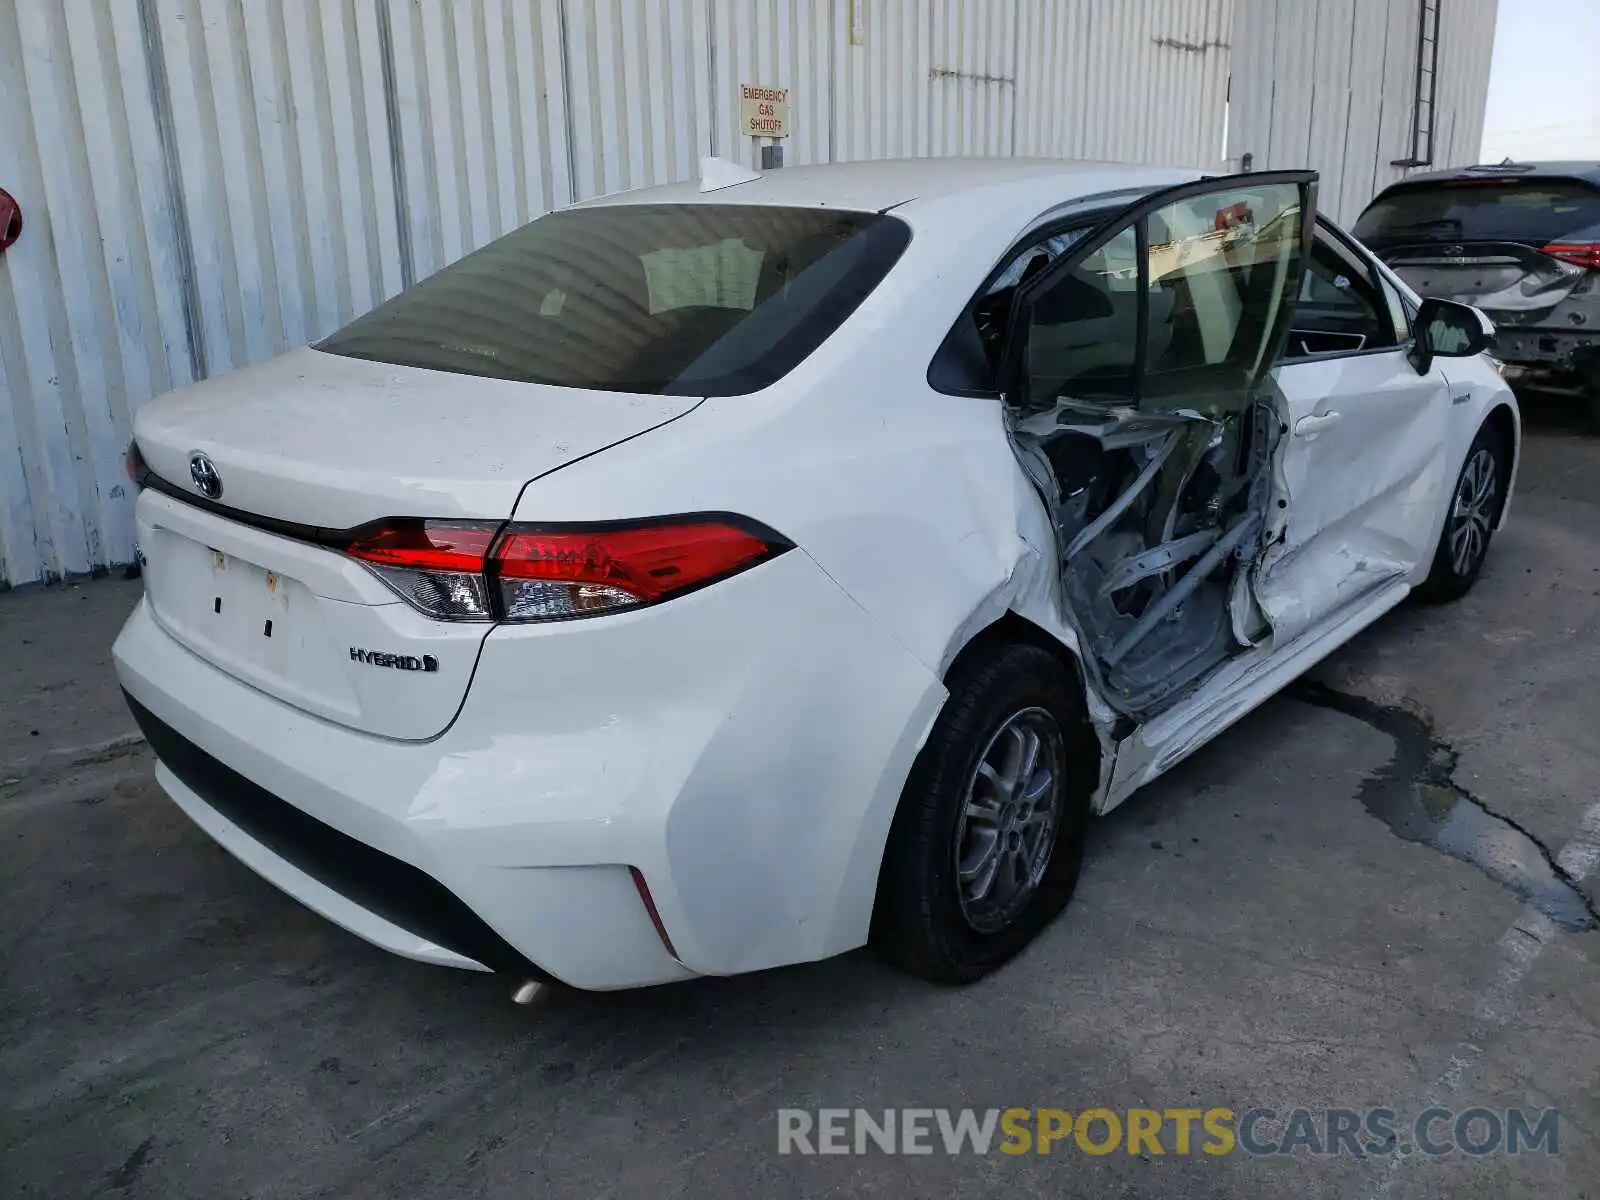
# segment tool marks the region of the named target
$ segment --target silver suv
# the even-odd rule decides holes
[[[1579,390],[1587,397],[1592,428],[1600,433],[1600,162],[1505,163],[1414,175],[1380,192],[1356,223],[1353,232],[1421,295],[1458,300],[1485,310],[1497,327],[1496,355],[1503,360],[1508,381]]]

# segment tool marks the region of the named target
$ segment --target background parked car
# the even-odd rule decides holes
[[[1507,163],[1416,175],[1381,192],[1358,220],[1353,231],[1420,294],[1454,299],[1481,307],[1497,325],[1497,355],[1509,365],[1508,379],[1580,389],[1588,400],[1592,428],[1600,433],[1600,162]]]

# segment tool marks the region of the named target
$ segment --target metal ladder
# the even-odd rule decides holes
[[[1410,153],[1408,157],[1392,160],[1392,165],[1407,168],[1431,165],[1434,157],[1440,10],[1441,0],[1419,0],[1416,66],[1415,70]]]

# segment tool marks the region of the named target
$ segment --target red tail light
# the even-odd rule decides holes
[[[142,488],[146,467],[142,454],[135,440],[130,440],[125,453],[124,466],[129,479],[138,487]]]
[[[549,619],[650,603],[725,576],[773,555],[774,543],[744,527],[721,520],[700,520],[598,530],[540,530],[508,529],[495,548],[494,565],[507,619]]]
[[[744,570],[789,548],[789,543],[771,531],[736,516],[706,515],[579,527],[549,527],[415,520],[394,521],[363,530],[345,551],[364,563],[401,597],[430,616],[452,620],[544,621],[589,615],[652,604]]]
[[[1545,245],[1542,251],[1547,255],[1583,268],[1600,271],[1600,242],[1558,242]]]
[[[390,523],[363,536],[348,548],[348,552],[366,562],[384,566],[447,572],[480,573],[499,526],[475,523],[438,521],[400,521]]]
[[[484,621],[494,619],[490,586],[485,574],[486,558],[500,526],[493,524],[444,521],[400,520],[366,528],[345,551],[360,560],[403,599],[431,617],[452,620]]]

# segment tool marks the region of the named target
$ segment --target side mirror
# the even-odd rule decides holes
[[[1414,324],[1415,342],[1410,358],[1419,375],[1427,373],[1435,357],[1468,358],[1493,347],[1495,340],[1495,327],[1487,315],[1473,306],[1435,298],[1423,300]]]

